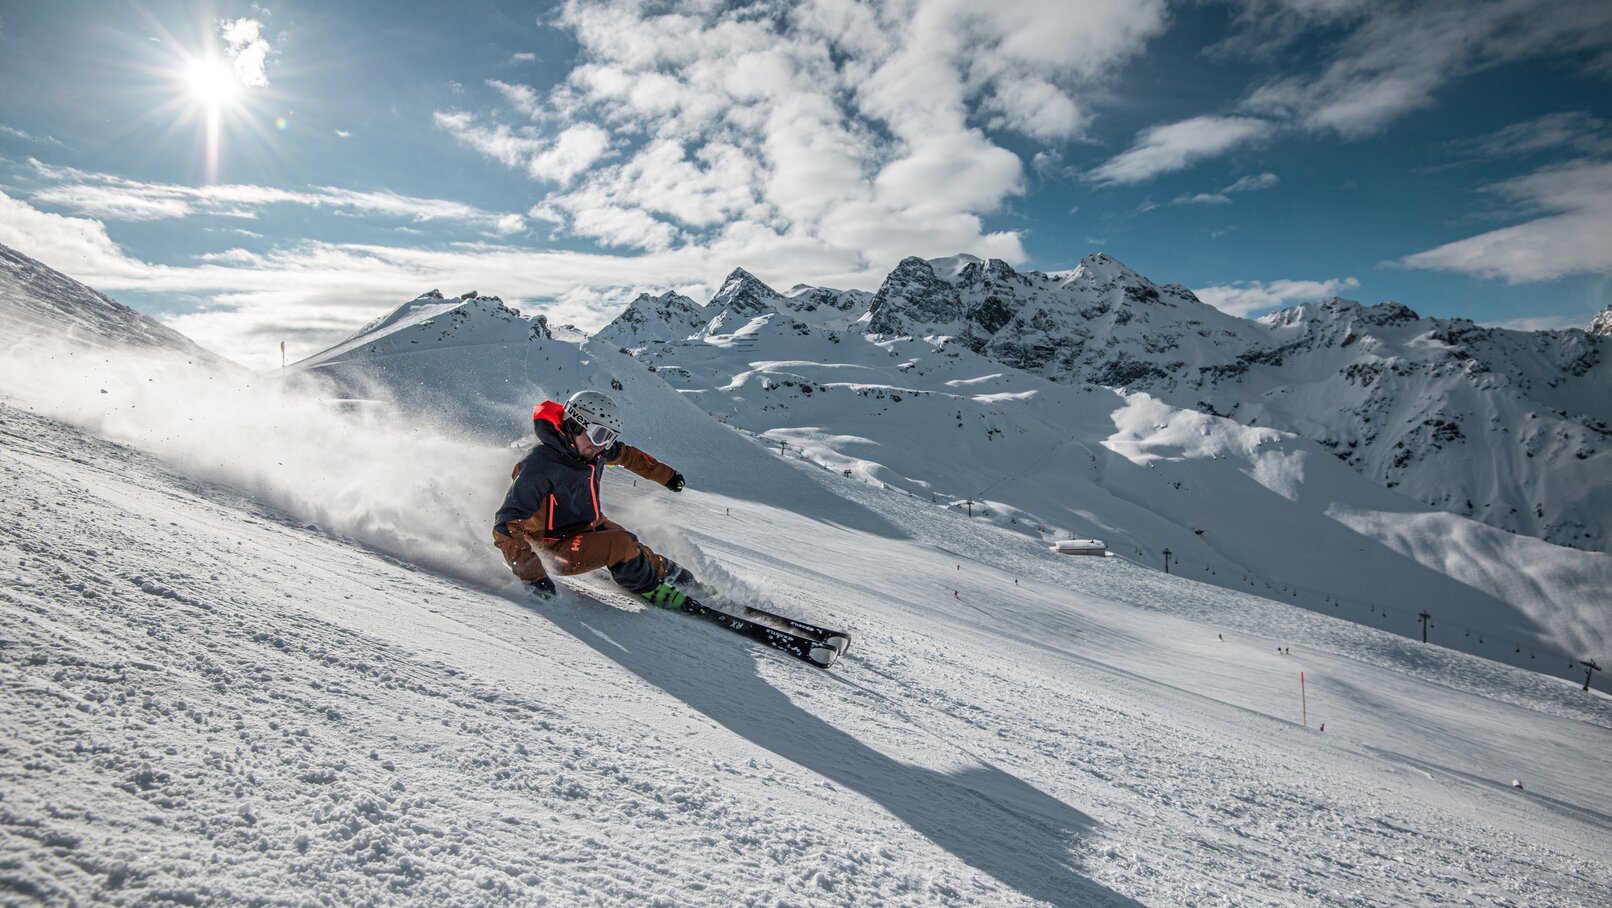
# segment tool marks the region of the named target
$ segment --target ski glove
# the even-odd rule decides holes
[[[553,580],[546,576],[527,585],[527,591],[533,598],[539,601],[548,601],[556,596],[557,590]]]
[[[685,479],[681,473],[674,472],[673,476],[665,483],[666,487],[674,492],[680,492],[684,489],[686,484]]]

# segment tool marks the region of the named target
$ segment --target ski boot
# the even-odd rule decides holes
[[[688,600],[687,595],[666,582],[662,582],[654,588],[646,592],[639,594],[644,600],[659,607],[674,610],[681,609]]]

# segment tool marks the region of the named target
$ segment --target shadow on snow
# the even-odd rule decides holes
[[[790,658],[765,651],[718,628],[653,610],[635,613],[591,601],[553,602],[535,611],[604,656],[758,746],[872,800],[908,826],[960,860],[1030,898],[1057,905],[1128,906],[1140,904],[1081,876],[1073,866],[1069,848],[1098,825],[1090,817],[992,765],[945,772],[897,761],[803,709],[756,673],[757,659]],[[854,655],[835,671],[855,670]],[[802,663],[800,672],[819,671]]]

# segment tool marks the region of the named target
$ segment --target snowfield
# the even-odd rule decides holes
[[[809,904],[1493,904],[1605,904],[1612,850],[1612,704],[1534,674],[1107,559],[1057,557],[1004,530],[798,464],[795,481],[863,511],[858,525],[694,490],[677,498],[610,476],[617,517],[702,554],[776,602],[854,630],[857,642],[833,672],[820,672],[678,615],[635,607],[594,580],[550,606],[532,607],[509,593],[490,549],[448,574],[418,568],[378,541],[366,546],[262,501],[263,494],[211,484],[107,439],[8,403],[0,411],[0,471],[4,484],[0,748],[0,883],[10,898],[51,903]],[[1299,672],[1306,673],[1309,728],[1300,724]]]

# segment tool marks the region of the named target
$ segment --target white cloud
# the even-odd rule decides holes
[[[1193,293],[1203,301],[1229,314],[1244,317],[1263,311],[1337,296],[1343,291],[1358,288],[1358,281],[1352,277],[1320,281],[1277,280],[1268,282],[1250,281],[1194,289]]]
[[[491,157],[509,167],[519,167],[528,156],[541,153],[548,145],[541,138],[527,134],[531,128],[523,127],[523,132],[518,132],[503,124],[487,127],[477,124],[475,116],[462,112],[439,112],[434,113],[434,121],[437,126],[451,133],[460,143]]]
[[[506,83],[499,80],[488,80],[486,84],[499,92],[513,106],[522,113],[530,117],[537,117],[541,111],[541,101],[536,90],[527,85]]]
[[[346,130],[336,129],[335,134],[339,137],[344,139],[346,138],[350,138],[352,134],[351,132]]]
[[[18,250],[50,266],[90,283],[108,284],[146,273],[149,267],[125,255],[109,237],[103,224],[93,219],[70,217],[41,211],[24,202],[0,191],[0,243]]]
[[[1001,114],[991,122],[995,127],[1013,129],[1035,138],[1049,140],[1066,138],[1077,134],[1084,124],[1086,117],[1074,101],[1050,82],[1036,77],[1004,79],[994,94],[986,100],[985,108]]]
[[[1102,164],[1088,174],[1088,178],[1101,185],[1142,183],[1162,174],[1184,169],[1200,159],[1220,154],[1237,147],[1263,140],[1275,131],[1275,123],[1258,118],[1240,117],[1201,116],[1169,124],[1152,127],[1142,132],[1132,148]]]
[[[120,221],[146,221],[184,218],[195,213],[195,209],[185,200],[169,194],[155,195],[111,186],[77,184],[49,188],[33,194],[33,201],[69,209],[101,219]]]
[[[1492,191],[1513,200],[1523,212],[1543,215],[1526,222],[1462,239],[1402,258],[1398,264],[1412,268],[1460,272],[1515,283],[1546,281],[1577,274],[1612,274],[1612,196],[1612,162],[1585,160],[1541,170],[1488,188]]]
[[[1480,322],[1483,326],[1525,332],[1563,330],[1573,328],[1583,329],[1594,318],[1593,314],[1523,317],[1498,321]]]
[[[470,114],[459,112],[436,112],[433,117],[437,125],[450,133],[462,144],[495,159],[509,167],[523,169],[534,179],[566,185],[610,151],[610,136],[605,130],[591,123],[580,123],[566,129],[556,138],[544,138],[537,128],[529,126],[512,128],[506,124],[482,125]]]
[[[1612,154],[1612,123],[1584,111],[1569,111],[1549,114],[1528,121],[1510,125],[1474,142],[1462,144],[1491,157],[1521,156],[1549,150],[1566,149],[1585,155],[1603,156]]]
[[[611,142],[609,133],[592,123],[581,123],[565,129],[548,148],[530,157],[526,163],[527,172],[535,179],[551,181],[564,185],[568,184],[579,174],[585,171],[609,152]]]
[[[266,62],[271,49],[269,44],[262,36],[262,23],[256,19],[241,18],[220,22],[220,28],[236,77],[247,87],[264,88],[269,85],[266,73]]]
[[[696,0],[651,6],[632,0],[574,1],[563,5],[557,24],[574,32],[580,59],[563,84],[542,98],[526,87],[494,83],[516,113],[569,126],[556,140],[534,127],[508,127],[489,114],[441,113],[436,122],[470,148],[560,187],[533,209],[576,235],[649,249],[786,235],[810,238],[828,259],[889,263],[919,250],[938,255],[965,250],[1023,260],[1018,236],[986,230],[983,219],[1025,190],[1022,161],[981,129],[1008,130],[1048,141],[1077,136],[1087,120],[1078,92],[1102,81],[1164,28],[1164,0],[1103,0],[1051,5],[1035,0],[908,0],[886,4],[817,0],[788,4],[772,17]]]
[[[36,144],[46,144],[60,147],[61,142],[48,136],[42,138],[5,124],[0,124],[0,135],[6,135]]]
[[[537,61],[537,54],[530,52],[518,52],[511,55],[511,63],[530,63]]]
[[[363,191],[331,187],[314,187],[309,190],[291,190],[244,184],[193,186],[135,181],[108,174],[54,166],[29,159],[37,175],[56,184],[32,193],[33,200],[106,220],[139,221],[182,218],[198,215],[256,218],[255,208],[279,203],[351,211],[369,215],[405,218],[415,221],[444,221],[460,223],[476,228],[504,231],[519,214],[492,212],[449,200],[412,197],[384,191]]]
[[[1612,5],[1600,0],[1425,0],[1412,3],[1354,4],[1287,4],[1314,14],[1303,23],[1336,32],[1340,20],[1352,23],[1317,76],[1284,76],[1254,90],[1244,102],[1244,109],[1350,138],[1373,134],[1402,115],[1431,106],[1439,90],[1450,82],[1501,64],[1546,54],[1558,62],[1588,55],[1593,69],[1612,59]],[[1262,0],[1252,6],[1269,6]]]
[[[1267,189],[1276,185],[1279,181],[1276,175],[1268,172],[1243,177],[1214,193],[1183,194],[1175,198],[1172,203],[1177,205],[1190,204],[1228,204],[1232,201],[1229,195]]]
[[[1376,133],[1402,117],[1432,107],[1447,85],[1480,72],[1525,59],[1547,58],[1553,66],[1578,66],[1591,75],[1612,76],[1612,4],[1602,0],[1233,0],[1236,30],[1229,38],[1206,50],[1210,55],[1246,54],[1280,74],[1250,89],[1234,113],[1268,120],[1277,128],[1357,139]],[[1204,144],[1186,159],[1174,159],[1148,140],[1151,130],[1129,151],[1095,171],[1098,183],[1137,182],[1226,151],[1242,143]],[[1547,121],[1537,124],[1552,131],[1539,137],[1520,132],[1496,139],[1518,150],[1574,140],[1558,130],[1583,124]],[[1312,72],[1268,65],[1282,54],[1288,59],[1318,59]],[[1300,53],[1287,53],[1302,40],[1309,42]],[[1580,153],[1593,153],[1578,136]],[[1222,120],[1226,117],[1200,117],[1195,120]]]
[[[680,236],[679,231],[672,225],[655,217],[641,208],[622,204],[615,200],[610,188],[598,183],[592,183],[558,200],[558,204],[565,213],[563,220],[575,234],[597,240],[605,245],[656,251],[667,250]]]
[[[1261,174],[1245,176],[1225,187],[1220,192],[1229,194],[1262,190],[1271,188],[1278,184],[1279,179],[1275,173],[1266,172]]]

